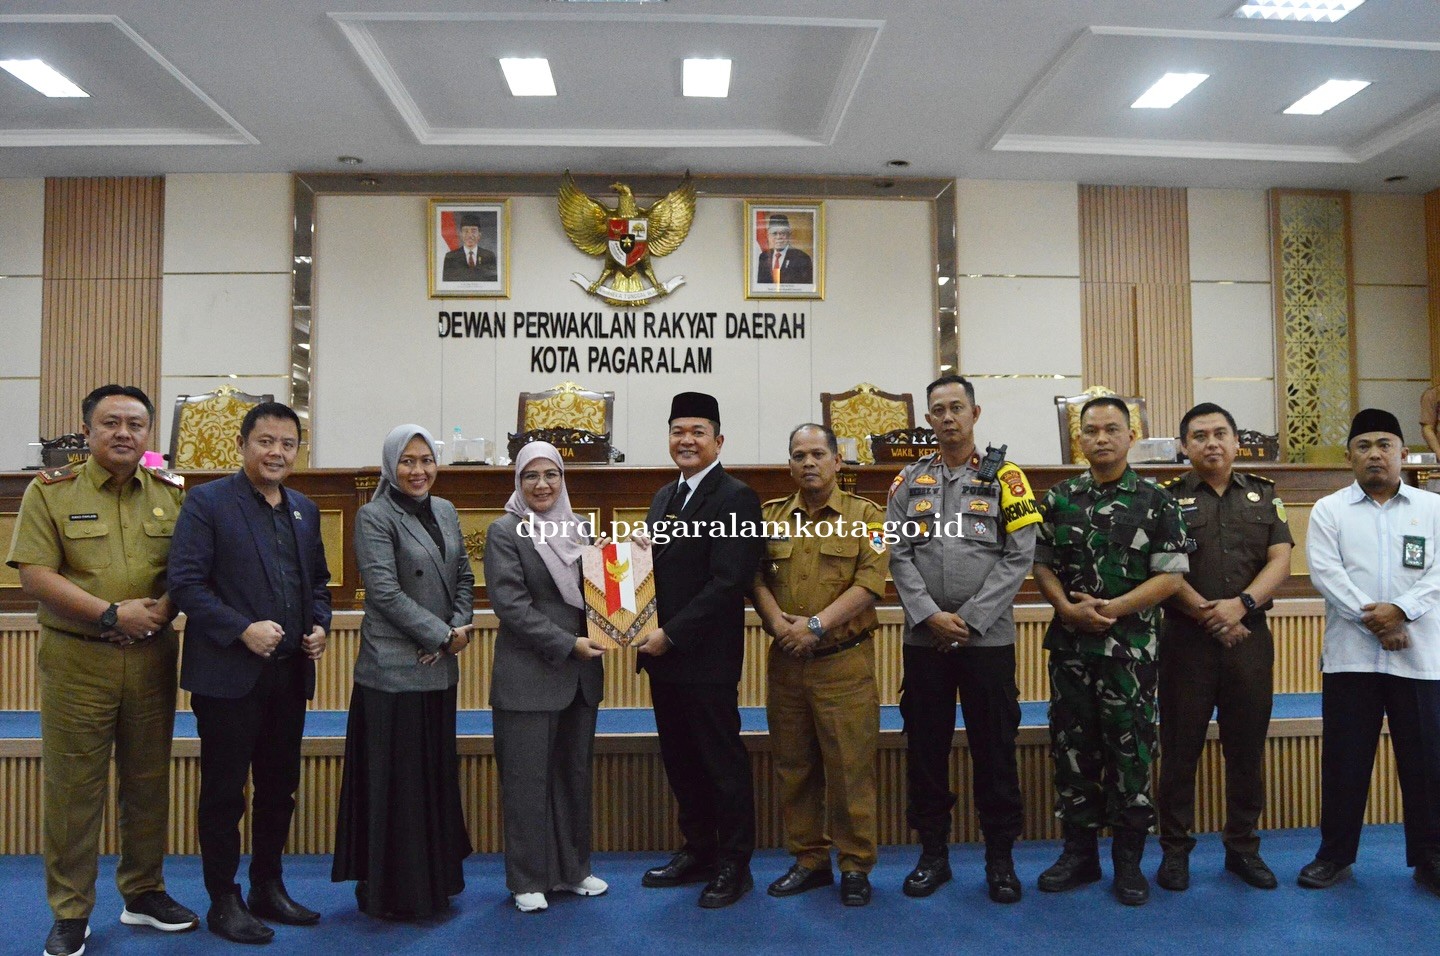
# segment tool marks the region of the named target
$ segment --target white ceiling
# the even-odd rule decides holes
[[[96,0],[84,6],[31,0],[0,0],[0,58],[42,56],[94,94],[89,100],[47,100],[0,73],[0,178],[217,171],[339,171],[338,155],[363,157],[362,171],[552,172],[565,168],[603,172],[909,176],[1238,187],[1284,186],[1420,192],[1440,187],[1440,0],[1371,0],[1337,25],[1231,20],[1239,0],[671,0],[661,3],[563,3],[544,0],[349,0],[338,8],[334,0]],[[680,97],[680,60],[687,55],[734,58],[732,96],[724,101]],[[560,93],[556,98],[511,98],[496,61],[499,55],[549,56]],[[1212,78],[1171,111],[1131,111],[1128,104],[1164,71],[1208,72]],[[1323,117],[1283,116],[1282,108],[1327,78],[1369,79],[1373,86]]]

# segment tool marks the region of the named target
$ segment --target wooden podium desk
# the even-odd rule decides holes
[[[353,547],[354,517],[359,506],[369,500],[378,479],[378,468],[360,469],[314,469],[295,473],[287,484],[315,500],[320,509],[326,550],[332,573],[332,593],[336,609],[358,609],[363,603],[363,585],[357,573]],[[575,511],[593,516],[603,530],[618,522],[635,523],[642,519],[656,490],[679,475],[673,468],[605,465],[573,465],[567,468],[567,484]],[[1310,509],[1319,498],[1351,482],[1350,469],[1336,466],[1256,464],[1245,468],[1273,479],[1286,506],[1297,545],[1290,579],[1279,592],[1282,597],[1312,597],[1303,547]],[[503,505],[514,488],[513,470],[508,467],[454,466],[442,468],[434,492],[452,501],[458,508],[478,579],[483,576],[478,556],[483,553],[484,534],[489,523],[503,514]],[[762,500],[790,494],[794,487],[785,465],[727,465],[727,470],[754,488]],[[883,506],[898,466],[847,467],[842,473],[842,486]],[[0,538],[7,550],[20,500],[35,472],[0,473]],[[30,611],[35,606],[20,590],[17,571],[0,565],[0,611]],[[1023,466],[1038,496],[1057,481],[1077,473],[1074,465]],[[1139,473],[1157,479],[1172,477],[1182,469],[1177,465],[1139,465]],[[223,476],[224,472],[186,472],[189,487]],[[1424,466],[1406,466],[1406,480],[1413,484],[1435,469]],[[1028,580],[1017,601],[1036,604],[1041,598]],[[484,586],[476,586],[476,607],[489,607]],[[885,603],[895,603],[893,589]]]

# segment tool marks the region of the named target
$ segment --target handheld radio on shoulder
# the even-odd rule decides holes
[[[978,470],[977,479],[983,482],[995,482],[998,472],[1004,463],[1008,445],[1002,445],[998,449],[988,443],[985,455]]]

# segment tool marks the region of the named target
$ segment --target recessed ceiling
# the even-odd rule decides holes
[[[42,55],[94,95],[89,100],[48,100],[0,72],[0,177],[338,170],[337,155],[361,155],[372,174],[439,171],[549,173],[565,169],[673,175],[681,171],[768,176],[855,175],[873,179],[898,155],[908,158],[910,176],[1261,188],[1274,185],[1423,192],[1440,187],[1440,1],[1372,0],[1336,24],[1236,20],[1237,0],[671,0],[663,4],[573,4],[531,0],[289,0],[262,4],[220,0],[88,0],[85,15],[57,14],[54,0],[6,0],[0,23],[0,58]],[[497,62],[500,55],[547,56],[558,86],[556,97],[510,97]],[[723,99],[685,98],[681,62],[689,55],[733,59],[731,95]],[[1321,117],[1284,116],[1283,108],[1327,78],[1371,80],[1372,86]],[[1211,78],[1170,110],[1130,110],[1138,94],[1164,72],[1209,72]]]
[[[883,24],[877,21],[738,16],[685,16],[591,10],[508,14],[330,14],[421,145],[542,145],[648,147],[812,146],[831,143]],[[514,56],[548,58],[560,96],[544,105],[513,97],[497,82],[499,58]],[[682,99],[682,63],[686,57],[727,56],[733,60],[731,96],[721,102],[699,103]],[[573,55],[586,48],[591,56]]]
[[[92,94],[89,99],[59,100],[43,97],[10,75],[0,73],[0,146],[125,145],[204,145],[253,143],[258,142],[160,53],[118,17],[102,15],[0,15],[0,59],[39,58]]]

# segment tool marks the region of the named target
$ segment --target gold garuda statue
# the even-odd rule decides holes
[[[589,293],[617,306],[639,306],[669,294],[685,282],[685,276],[676,276],[662,283],[651,268],[650,257],[663,257],[675,251],[687,236],[695,213],[696,193],[688,170],[677,188],[647,209],[639,209],[630,187],[617,181],[609,187],[620,197],[613,210],[584,194],[568,170],[564,174],[558,196],[558,208],[562,224],[573,245],[587,255],[604,257],[604,269],[594,282],[578,272],[569,277]]]

